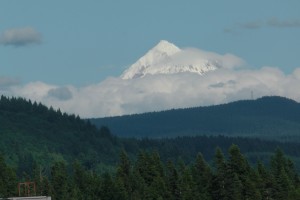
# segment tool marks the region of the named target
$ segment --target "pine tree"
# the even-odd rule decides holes
[[[242,198],[245,199],[253,199],[260,198],[259,191],[256,189],[255,184],[251,178],[251,168],[246,159],[242,154],[239,149],[237,145],[232,145],[229,149],[229,158],[227,170],[227,174],[232,177],[238,176],[237,177],[241,183],[242,187]]]
[[[139,152],[137,160],[135,164],[135,169],[143,179],[145,183],[145,184],[149,184],[150,181],[151,183],[151,177],[149,177],[149,172],[150,168],[149,164],[149,157],[148,153],[142,151],[140,152]]]
[[[119,163],[117,167],[117,171],[116,178],[121,185],[123,185],[120,187],[124,187],[126,191],[128,197],[132,193],[132,189],[130,181],[131,171],[131,166],[130,161],[126,152],[123,150],[120,155],[120,159]]]
[[[272,175],[265,167],[261,162],[258,162],[257,165],[257,171],[258,175],[257,186],[259,188],[262,199],[272,199],[274,195],[275,191],[275,183],[274,179]]]
[[[101,189],[100,199],[103,200],[110,200],[114,199],[114,185],[111,175],[107,173],[104,173],[102,177],[101,187],[100,191]]]
[[[81,164],[76,160],[73,164],[73,176],[72,185],[72,189],[71,191],[73,195],[77,194],[77,199],[82,200],[84,199],[83,195],[87,196],[87,192],[86,190],[88,186],[87,183],[86,173]]]
[[[274,197],[277,199],[286,198],[292,190],[293,188],[291,177],[288,176],[288,163],[283,153],[280,149],[277,149],[274,156],[271,159],[271,171],[274,178],[275,184],[274,183],[275,189]]]
[[[126,188],[125,187],[123,180],[122,180],[118,178],[116,178],[114,182],[114,198],[112,198],[116,200],[120,199],[125,200],[129,199],[128,194],[128,192]]]
[[[180,195],[182,200],[195,200],[197,192],[196,191],[196,185],[193,178],[190,168],[184,165],[183,161],[180,165],[179,176],[179,181]]]
[[[217,147],[214,159],[214,163],[215,171],[212,182],[212,186],[211,190],[212,196],[214,200],[222,200],[226,199],[226,187],[225,182],[226,176],[227,164],[225,160],[224,155],[221,149]]]
[[[68,187],[68,177],[67,173],[66,164],[63,162],[55,162],[51,169],[51,180],[53,199],[56,200],[67,200],[69,199],[68,192],[69,188]]]
[[[163,177],[157,176],[156,176],[148,187],[147,187],[145,195],[145,199],[166,199],[167,195],[166,194],[167,188],[164,180]]]
[[[200,153],[199,152],[196,158],[196,162],[193,167],[193,176],[196,188],[198,193],[199,199],[207,200],[211,199],[210,191],[212,182],[212,173],[210,168],[204,159],[202,154]]]
[[[14,170],[6,165],[4,158],[2,154],[0,154],[0,198],[3,197],[3,198],[13,196],[16,194],[17,184],[16,178],[16,174]]]
[[[240,200],[244,199],[242,194],[243,190],[243,186],[242,183],[239,178],[237,173],[234,173],[232,178],[232,182],[229,184],[227,185],[231,187],[227,187],[227,193],[226,198],[229,200]]]
[[[147,187],[145,182],[143,178],[140,174],[138,170],[139,169],[134,168],[132,173],[131,174],[129,178],[131,187],[132,187],[132,191],[130,195],[131,199],[134,200],[138,200],[143,199],[144,195],[145,195],[146,187]]]
[[[236,145],[231,145],[231,147],[229,149],[229,160],[228,164],[229,168],[241,178],[246,177],[249,172],[250,167],[247,161],[243,155],[242,155],[238,146]]]
[[[168,199],[172,200],[176,200],[181,199],[179,184],[179,176],[177,170],[174,165],[172,161],[168,161],[167,163],[166,170],[166,179],[167,191]]]
[[[33,179],[36,185],[36,191],[37,195],[46,196],[47,196],[51,193],[51,189],[50,184],[48,178],[45,174],[45,170],[42,166],[37,164],[38,163],[34,163],[33,174]]]
[[[250,172],[248,176],[246,176],[243,185],[243,198],[249,200],[261,200],[262,198],[259,188],[257,186],[259,183],[259,176],[256,172],[255,170],[251,169],[250,168]]]

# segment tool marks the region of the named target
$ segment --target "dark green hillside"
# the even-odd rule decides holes
[[[272,152],[279,146],[289,157],[293,158],[298,169],[300,169],[300,150],[298,143],[289,143],[269,141],[264,141],[260,139],[235,137],[217,136],[189,136],[172,138],[154,139],[119,138],[111,134],[109,129],[104,127],[98,129],[88,121],[80,119],[79,116],[69,115],[53,108],[48,108],[42,104],[29,101],[21,98],[9,98],[2,96],[0,100],[0,154],[4,154],[7,162],[10,166],[16,169],[18,176],[24,177],[34,169],[38,166],[42,167],[45,173],[49,173],[52,165],[58,161],[63,161],[70,166],[76,159],[87,169],[99,172],[100,171],[114,169],[114,165],[118,162],[119,154],[122,149],[126,150],[131,160],[135,160],[140,151],[156,151],[160,154],[163,161],[183,159],[186,163],[190,163],[200,151],[209,162],[213,157],[213,153],[216,147],[226,150],[233,144],[239,145],[242,151],[250,160],[254,162],[258,159],[265,161],[269,159]],[[147,133],[149,129],[143,130]]]
[[[166,111],[115,117],[92,119],[90,121],[99,127],[104,125],[110,127],[112,132],[118,136],[153,137],[170,137],[188,135],[217,135],[257,137],[265,139],[276,139],[282,141],[300,141],[300,104],[292,100],[281,97],[265,97],[255,100],[246,100],[220,105],[214,106],[180,109]]]
[[[108,129],[104,128],[99,130],[88,121],[81,120],[78,116],[73,115],[69,115],[37,103],[25,100],[21,98],[9,98],[2,96],[0,102],[0,151],[6,155],[9,162],[16,167],[18,165],[22,168],[18,171],[28,171],[32,166],[35,161],[44,166],[49,166],[52,162],[60,160],[71,161],[78,159],[86,166],[90,168],[95,168],[102,163],[109,164],[113,163],[117,160],[120,149],[117,138],[111,135]]]

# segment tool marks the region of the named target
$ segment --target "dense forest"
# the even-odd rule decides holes
[[[33,162],[41,165],[49,175],[50,164],[60,161],[71,163],[76,159],[85,167],[97,172],[110,171],[112,166],[118,161],[119,153],[123,148],[126,151],[131,159],[134,159],[140,150],[152,151],[155,150],[159,152],[163,161],[170,159],[174,161],[180,158],[189,164],[200,151],[211,163],[213,156],[213,152],[216,146],[220,147],[225,153],[231,144],[235,144],[239,145],[242,151],[253,164],[258,158],[264,162],[269,159],[272,152],[278,147],[284,150],[286,154],[292,158],[297,168],[300,169],[300,151],[298,142],[288,142],[266,141],[260,139],[250,138],[219,136],[188,136],[172,138],[153,139],[145,138],[141,139],[129,138],[120,138],[113,135],[108,127],[102,127],[98,129],[87,120],[82,120],[79,116],[69,115],[53,108],[49,108],[39,103],[33,102],[20,98],[9,98],[2,96],[0,100],[0,152],[6,155],[6,160],[10,166],[14,167],[17,171],[17,176],[22,176],[24,172],[29,174],[33,167]]]
[[[216,136],[186,136],[171,138],[152,139],[148,138],[137,139],[135,138],[120,138],[111,133],[110,128],[105,127],[97,128],[87,120],[83,120],[78,116],[66,114],[52,108],[48,108],[42,104],[19,98],[10,98],[2,96],[0,100],[0,152],[4,154],[7,164],[15,169],[18,177],[23,177],[30,174],[35,165],[39,165],[49,176],[52,163],[60,161],[70,164],[76,160],[86,168],[92,170],[96,173],[101,173],[104,171],[113,171],[114,167],[118,160],[119,153],[122,149],[126,151],[131,160],[136,158],[140,150],[149,151],[157,151],[163,161],[172,160],[174,163],[180,159],[187,163],[191,163],[198,152],[202,153],[210,164],[213,160],[213,154],[215,147],[219,146],[224,153],[232,144],[236,144],[241,147],[241,151],[249,160],[250,164],[254,164],[258,159],[266,164],[272,153],[278,147],[284,151],[295,163],[296,169],[300,171],[300,150],[298,142],[289,142],[267,141],[261,139],[240,137]]]
[[[292,100],[283,97],[273,96],[260,98],[256,100],[244,100],[221,105],[181,109],[177,109],[165,111],[114,117],[91,119],[92,123],[99,127],[104,126],[108,126],[114,134],[123,137],[144,137],[153,138],[204,135],[220,135],[233,136],[256,137],[263,139],[283,141],[295,141],[300,142],[300,104]]]
[[[136,159],[132,162],[125,151],[121,151],[119,161],[115,167],[115,173],[109,173],[97,174],[84,168],[80,163],[76,161],[69,167],[65,162],[59,161],[53,163],[49,176],[44,176],[40,171],[39,167],[35,165],[30,176],[25,177],[38,184],[36,194],[51,196],[53,200],[101,200],[138,200],[142,199],[147,200],[171,200],[175,199],[180,200],[240,200],[244,199],[263,200],[267,199],[282,200],[293,200],[300,199],[300,180],[291,160],[285,157],[282,151],[278,149],[271,157],[269,167],[264,166],[260,161],[255,166],[251,167],[245,157],[240,151],[237,145],[231,145],[228,151],[228,158],[225,157],[221,149],[217,148],[214,155],[214,161],[211,166],[206,162],[202,154],[198,153],[191,164],[187,165],[181,160],[176,163],[170,160],[163,162],[157,152],[150,152],[140,151]],[[23,181],[16,178],[16,172],[6,164],[2,156],[0,156],[0,197],[4,197],[15,196],[17,192],[17,181]],[[31,194],[35,193],[31,190]]]
[[[88,120],[84,120],[77,116],[68,114],[26,99],[1,96],[0,101],[0,197],[16,196],[17,182],[28,181],[34,181],[37,185],[37,195],[51,195],[54,200],[76,199],[200,199],[300,199],[300,182],[298,176],[300,169],[300,154],[299,141],[286,140],[282,141],[251,137],[229,135],[205,134],[198,135],[158,138],[128,138],[115,136],[108,127],[103,126],[98,128]],[[289,112],[282,110],[282,119],[293,121],[297,124],[298,115],[285,107]],[[295,102],[284,99],[296,112]],[[273,102],[273,98],[265,98]]]
[[[57,111],[52,108],[48,108],[40,103],[33,102],[20,98],[9,98],[2,96],[0,100],[0,152],[8,156],[6,158],[12,167],[18,167],[19,176],[23,171],[30,170],[34,162],[37,161],[44,166],[49,166],[49,163],[61,160],[72,160],[76,158],[91,168],[96,168],[95,164],[103,163],[110,164],[115,163],[118,153],[121,148],[117,138],[113,136],[107,128],[98,129],[88,121],[82,120],[79,116],[69,115],[58,110]],[[101,158],[101,162],[96,160]]]

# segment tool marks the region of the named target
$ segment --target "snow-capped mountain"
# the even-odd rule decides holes
[[[221,67],[220,61],[212,59],[207,56],[197,53],[192,50],[185,49],[183,50],[179,48],[173,44],[165,40],[161,40],[157,45],[150,50],[143,56],[126,70],[121,76],[122,79],[131,79],[143,77],[150,73],[151,75],[158,74],[173,74],[177,73],[186,72],[196,73],[201,75],[209,71],[217,69]]]

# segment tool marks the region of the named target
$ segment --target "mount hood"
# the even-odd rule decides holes
[[[202,75],[207,72],[223,67],[223,63],[222,58],[218,59],[215,55],[211,55],[212,53],[205,52],[197,49],[180,49],[175,45],[165,40],[161,40],[157,45],[150,50],[143,56],[139,59],[126,70],[125,70],[121,76],[122,79],[132,79],[139,78],[143,77],[147,75],[166,74],[173,74],[187,72],[192,73],[196,73]]]

